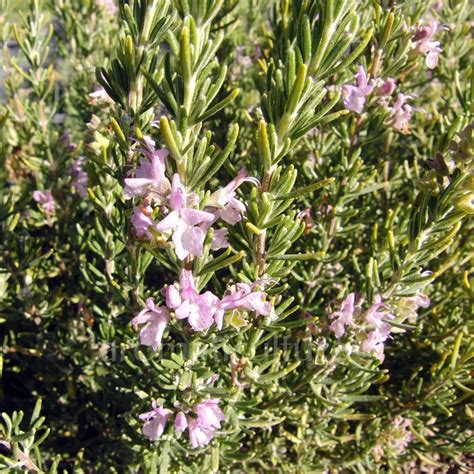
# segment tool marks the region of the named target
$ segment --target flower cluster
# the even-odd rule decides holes
[[[385,342],[388,338],[392,330],[392,325],[388,322],[396,317],[387,311],[387,306],[382,301],[381,297],[378,295],[374,298],[374,302],[364,315],[364,319],[371,329],[367,334],[367,338],[362,341],[361,348],[363,352],[372,352],[382,363],[384,359],[384,350]]]
[[[156,306],[152,297],[147,299],[145,308],[131,321],[135,329],[141,326],[140,333],[140,340],[143,345],[150,346],[156,351],[160,344],[166,326],[169,321],[172,310],[178,320],[186,319],[193,330],[199,332],[207,330],[215,323],[218,330],[222,329],[225,312],[236,309],[255,313],[262,316],[271,316],[273,311],[271,303],[265,300],[266,294],[256,288],[259,283],[250,284],[240,283],[226,295],[221,300],[208,290],[201,295],[197,290],[193,275],[191,271],[183,269],[181,273],[179,282],[164,288],[165,306]]]
[[[400,93],[397,98],[393,105],[390,109],[390,124],[396,129],[405,134],[409,133],[408,130],[409,124],[413,111],[413,107],[405,102],[411,97]]]
[[[403,134],[407,134],[410,120],[412,116],[414,109],[407,101],[413,97],[402,93],[398,94],[392,105],[389,105],[389,100],[396,88],[396,83],[394,79],[390,78],[387,79],[375,78],[369,81],[366,72],[362,66],[359,66],[356,76],[357,81],[356,85],[348,84],[342,85],[342,96],[345,109],[361,114],[363,112],[367,99],[371,96],[377,97],[377,104],[385,108],[389,114],[388,124]]]
[[[356,113],[362,113],[367,99],[372,93],[376,96],[382,99],[383,103],[386,103],[386,98],[392,95],[396,86],[395,80],[391,78],[384,80],[379,78],[370,80],[368,80],[367,74],[363,66],[359,66],[356,76],[356,85],[348,84],[342,85],[342,95],[345,108]]]
[[[431,20],[425,25],[418,25],[415,29],[412,41],[414,53],[426,55],[425,61],[428,68],[433,69],[438,65],[439,57],[439,53],[443,51],[440,47],[440,42],[434,40],[434,37],[437,33],[446,28],[438,24],[437,20]]]
[[[165,307],[159,307],[155,305],[153,298],[148,298],[144,309],[132,320],[132,325],[136,330],[138,326],[142,326],[140,333],[140,342],[144,345],[152,347],[155,352],[160,345],[163,334],[169,319],[169,310]]]
[[[148,139],[142,151],[146,158],[141,160],[138,168],[131,173],[125,180],[124,196],[127,200],[140,195],[145,199],[141,206],[134,207],[132,219],[132,223],[138,237],[146,237],[151,240],[160,233],[166,239],[171,237],[176,255],[181,260],[194,256],[200,257],[203,253],[204,241],[208,230],[219,219],[228,224],[234,225],[242,219],[242,214],[245,210],[245,206],[236,196],[236,190],[244,182],[259,183],[255,178],[248,177],[245,169],[241,170],[235,179],[226,186],[211,194],[204,210],[199,209],[199,197],[196,193],[188,192],[183,184],[179,173],[174,173],[171,182],[166,176],[166,158],[168,154],[168,150],[155,150],[153,141]],[[229,246],[226,227],[214,231],[211,249],[215,251]],[[152,204],[159,206],[163,218],[158,222],[154,220]]]
[[[225,420],[224,414],[220,408],[218,399],[207,399],[193,406],[192,410],[185,411],[181,410],[176,413],[174,424],[175,430],[179,433],[183,432],[187,429],[192,447],[197,448],[205,446],[213,439],[216,430],[220,429],[221,422]],[[144,423],[142,430],[144,435],[152,441],[157,440],[163,433],[169,418],[174,412],[162,407],[153,402],[151,411],[141,414],[139,417]]]
[[[393,330],[390,321],[395,319],[395,315],[391,313],[389,308],[382,300],[381,295],[376,295],[372,304],[364,313],[362,310],[362,299],[356,303],[356,297],[354,293],[350,293],[342,302],[339,310],[335,311],[330,315],[331,323],[329,328],[335,335],[338,340],[343,337],[348,327],[351,327],[356,332],[357,338],[360,342],[360,351],[373,353],[382,363],[384,359],[384,349],[386,340],[389,338]],[[399,303],[397,309],[397,313],[402,321],[408,318],[411,320],[416,319],[417,311],[419,307],[427,308],[431,302],[426,295],[420,293],[412,297],[402,298]]]
[[[32,196],[35,201],[40,204],[46,214],[55,214],[56,202],[50,190],[43,191],[39,190],[35,190]]]

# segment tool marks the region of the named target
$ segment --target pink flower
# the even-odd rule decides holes
[[[219,407],[219,400],[215,399],[209,399],[195,405],[193,409],[196,417],[191,416],[187,418],[183,411],[179,411],[175,418],[175,428],[178,433],[184,432],[187,428],[189,431],[189,438],[193,448],[197,448],[205,446],[211,441],[214,436],[216,430],[220,429],[221,422],[225,420],[224,414]]]
[[[162,435],[168,419],[172,412],[168,409],[164,409],[161,407],[157,407],[155,401],[153,401],[152,406],[152,411],[144,413],[139,416],[140,420],[145,422],[142,429],[143,434],[147,437],[152,441],[156,440]]]
[[[191,271],[183,269],[181,273],[179,287],[174,286],[170,286],[164,289],[167,308],[174,309],[177,319],[187,319],[192,328],[196,331],[203,331],[208,329],[215,321],[215,316],[218,306],[219,300],[215,295],[208,291],[201,295],[197,292],[193,276]]]
[[[342,86],[342,91],[343,101],[345,108],[353,112],[362,113],[365,104],[366,98],[373,90],[373,86],[368,84],[366,72],[362,66],[359,66],[356,76],[357,82],[357,86],[347,84]]]
[[[374,297],[374,302],[367,311],[364,318],[366,322],[372,326],[382,335],[388,336],[391,331],[391,325],[384,320],[389,319],[394,319],[393,315],[383,310],[387,307],[383,303],[380,296],[378,295]],[[380,311],[381,307],[383,309]]]
[[[197,419],[190,420],[188,424],[190,442],[193,448],[203,447],[208,444],[212,440],[215,431],[221,427],[221,421],[225,420],[224,414],[218,405],[220,400],[214,399],[208,399],[196,405],[193,410],[197,415]]]
[[[381,97],[384,97],[392,95],[396,87],[396,81],[392,78],[388,78],[388,79],[384,81],[379,79],[376,81],[380,81],[381,83],[375,90],[375,94]]]
[[[417,293],[416,295],[410,298],[416,305],[418,307],[427,308],[430,306],[431,302],[428,296],[422,293]]]
[[[243,182],[250,182],[256,185],[260,185],[257,179],[252,177],[248,177],[246,169],[244,168],[239,171],[236,177],[226,186],[214,192],[210,197],[207,206],[217,209],[214,212],[216,219],[220,218],[229,224],[234,225],[242,219],[241,215],[246,209],[245,204],[244,204],[236,198],[236,190]]]
[[[157,225],[151,216],[152,216],[152,208],[149,206],[143,207],[136,207],[136,205],[133,209],[133,214],[131,220],[132,226],[134,227],[137,237],[141,238],[145,236],[151,240],[154,236],[150,229],[156,229]]]
[[[214,231],[213,237],[211,245],[211,250],[215,251],[220,249],[229,247],[229,242],[227,237],[228,233],[228,229],[226,228],[222,228]]]
[[[216,324],[221,327],[224,313],[226,311],[234,309],[238,309],[255,312],[259,315],[266,316],[271,316],[274,310],[272,304],[268,301],[265,300],[266,294],[260,290],[253,291],[258,284],[259,283],[248,284],[244,283],[237,283],[237,290],[234,290],[229,294],[223,297],[219,305],[219,310],[216,316]]]
[[[169,310],[165,307],[159,307],[155,305],[153,298],[148,298],[146,301],[146,306],[132,321],[132,325],[136,330],[139,325],[143,325],[140,331],[140,341],[142,345],[151,346],[155,352],[160,345],[164,331],[169,320]]]
[[[198,421],[200,425],[213,429],[220,429],[221,425],[221,421],[225,420],[224,414],[219,407],[219,399],[208,399],[198,404],[194,407],[194,411],[198,416]]]
[[[415,52],[426,55],[426,59],[425,61],[428,68],[433,69],[437,66],[439,58],[439,54],[442,50],[439,45],[440,45],[439,41],[433,41],[435,34],[439,31],[443,29],[435,20],[431,20],[427,25],[420,26],[416,28],[412,41]]]
[[[87,194],[88,180],[88,174],[83,170],[84,158],[80,158],[75,161],[71,167],[72,181],[72,185],[75,189],[78,195],[82,198]]]
[[[384,359],[384,344],[392,330],[392,326],[386,320],[394,319],[394,316],[386,311],[386,307],[383,303],[381,298],[378,294],[374,299],[374,302],[367,311],[364,318],[367,323],[374,329],[367,334],[367,338],[361,343],[361,349],[365,352],[372,352],[382,363]]]
[[[337,339],[339,339],[344,335],[346,326],[353,326],[353,318],[356,310],[355,303],[355,293],[350,293],[343,301],[339,310],[331,314],[330,318],[334,319],[329,328],[332,332],[333,331]]]
[[[377,330],[373,330],[368,333],[366,339],[362,342],[361,347],[362,351],[367,352],[372,352],[382,363],[384,359],[384,344],[388,336],[383,334]]]
[[[187,195],[178,174],[174,174],[172,182],[172,189],[169,198],[169,205],[172,210],[156,227],[159,232],[164,232],[171,229],[173,233],[172,239],[175,247],[175,253],[180,260],[183,260],[190,255],[195,256],[201,256],[203,251],[203,247],[206,231],[199,227],[198,224],[205,223],[212,223],[215,219],[214,215],[208,212],[198,210],[187,207],[195,199],[194,195]]]
[[[165,175],[166,167],[166,158],[169,152],[164,149],[157,150],[151,149],[143,150],[149,159],[140,159],[140,166],[136,169],[134,178],[125,178],[125,184],[124,193],[126,200],[135,196],[142,196],[149,194],[152,198],[160,203],[163,203],[166,195],[170,193],[170,183],[168,179]]]
[[[189,433],[189,437],[192,447],[195,448],[203,447],[209,444],[209,443],[213,438],[214,434],[214,430],[211,429],[204,426],[200,425],[198,420],[191,420],[188,424]]]
[[[183,432],[188,427],[188,423],[185,414],[181,411],[176,415],[175,422],[175,428],[177,432]]]
[[[54,214],[55,212],[56,203],[52,194],[49,190],[45,191],[35,190],[33,193],[33,199],[41,205],[46,214]]]
[[[409,133],[408,129],[410,120],[413,112],[412,106],[404,103],[410,97],[400,93],[391,109],[391,115],[390,120],[393,127],[398,130],[402,133],[405,134]]]

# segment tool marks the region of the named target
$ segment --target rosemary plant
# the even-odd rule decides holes
[[[2,329],[0,467],[12,472],[468,472],[472,467],[473,340],[472,336],[474,172],[473,114],[474,78],[471,60],[470,7],[468,0],[423,1],[347,0],[31,0],[19,8],[15,1],[2,0],[0,19],[3,81],[0,115],[0,251],[0,325]]]

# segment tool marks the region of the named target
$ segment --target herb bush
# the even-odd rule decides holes
[[[0,456],[1,472],[468,472],[472,467],[473,340],[472,335],[474,180],[472,126],[474,79],[472,66],[471,7],[467,0],[400,0],[61,0],[21,2],[3,0],[0,20],[3,78],[1,114],[0,169],[0,326],[2,330]]]

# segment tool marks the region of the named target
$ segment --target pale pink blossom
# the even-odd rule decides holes
[[[148,346],[152,347],[155,352],[160,345],[164,331],[169,320],[169,308],[156,306],[152,297],[146,300],[146,307],[132,320],[132,324],[135,329],[141,325],[142,327],[140,331],[140,341],[142,345]]]
[[[188,427],[188,423],[185,414],[181,411],[176,415],[175,420],[175,428],[177,432],[183,432]]]
[[[415,303],[417,307],[420,307],[425,309],[429,307],[431,303],[431,302],[428,296],[422,293],[418,293],[414,296],[409,298],[411,300]]]
[[[214,430],[210,428],[201,425],[198,420],[194,419],[189,421],[188,425],[189,433],[189,437],[191,444],[193,448],[199,448],[208,445],[213,438],[214,434]]]
[[[145,421],[142,430],[143,434],[147,437],[152,441],[157,440],[163,433],[169,416],[173,413],[169,410],[157,406],[155,401],[153,401],[152,406],[152,411],[144,413],[139,416],[140,420]]]
[[[373,330],[368,333],[366,339],[362,342],[361,346],[361,350],[365,352],[372,352],[382,363],[384,360],[384,350],[385,342],[388,336],[383,334],[377,330]]]
[[[366,312],[364,317],[365,321],[378,331],[382,335],[388,336],[391,331],[391,325],[386,321],[394,318],[394,316],[386,311],[387,308],[382,301],[380,295],[376,295],[374,298],[374,302]]]
[[[131,219],[132,226],[134,227],[137,237],[146,237],[151,240],[154,236],[151,230],[154,229],[156,230],[157,225],[151,216],[153,211],[150,206],[140,207],[133,207],[133,213]]]
[[[164,203],[165,198],[169,193],[171,188],[169,180],[165,175],[166,169],[166,158],[168,154],[168,150],[162,149],[157,150],[151,149],[145,149],[144,151],[148,159],[140,159],[140,166],[136,169],[134,178],[129,177],[125,179],[124,197],[127,199],[137,196],[141,196],[148,195],[160,204]]]
[[[390,111],[390,119],[391,125],[402,133],[405,134],[409,133],[408,129],[409,127],[409,122],[413,113],[413,109],[411,105],[405,103],[410,97],[400,93],[397,98]]]
[[[175,418],[175,430],[179,433],[183,432],[188,428],[190,441],[193,448],[199,448],[208,445],[215,435],[215,431],[221,428],[221,422],[225,420],[225,416],[220,408],[218,399],[208,399],[195,405],[192,410],[193,414],[186,416],[183,411],[179,411]]]
[[[219,400],[215,399],[209,399],[195,405],[193,409],[197,416],[197,419],[193,419],[188,422],[189,435],[191,444],[193,448],[202,447],[208,444],[212,439],[216,430],[220,429],[221,425],[221,421],[225,421],[225,415],[219,407]]]
[[[219,218],[232,225],[234,225],[242,219],[242,214],[246,209],[246,205],[236,198],[236,190],[243,182],[250,182],[258,186],[260,182],[255,178],[249,177],[245,168],[242,168],[235,178],[226,186],[214,192],[210,197],[207,206],[213,209],[213,212],[217,218]]]
[[[385,342],[389,336],[392,330],[392,326],[387,320],[394,319],[394,315],[389,313],[386,306],[382,301],[381,297],[378,295],[374,297],[374,302],[367,311],[364,316],[365,322],[371,326],[372,330],[367,334],[367,338],[361,343],[361,349],[365,352],[372,352],[382,363],[384,359],[384,352]]]
[[[389,78],[384,81],[385,80],[377,79],[379,83],[375,89],[374,93],[378,96],[382,97],[386,97],[392,95],[396,87],[396,82],[393,78]]]
[[[426,55],[425,61],[428,68],[433,69],[437,66],[439,59],[439,53],[442,52],[439,41],[434,41],[434,37],[443,27],[438,24],[436,20],[430,20],[427,25],[418,26],[415,31],[412,41],[415,52]]]
[[[202,294],[197,292],[193,276],[191,271],[183,269],[181,273],[179,286],[174,285],[166,287],[163,292],[165,296],[167,307],[174,310],[177,319],[187,319],[191,327],[196,331],[203,331],[208,329],[215,322],[215,316],[218,308],[219,300],[216,296],[209,291]],[[218,323],[218,328],[221,329],[222,325]]]
[[[223,228],[215,230],[214,231],[213,237],[211,245],[211,250],[215,251],[220,249],[229,247],[228,234],[228,229],[226,228]]]
[[[219,322],[218,326],[222,324],[222,320],[224,312],[229,310],[238,309],[249,311],[252,311],[262,316],[272,316],[274,309],[272,305],[269,301],[266,301],[266,294],[262,291],[259,290],[253,291],[258,286],[258,282],[252,284],[240,283],[237,284],[237,289],[235,289],[229,294],[223,297],[219,304],[219,310],[216,316],[216,318]]]
[[[343,301],[339,310],[331,314],[330,317],[333,321],[329,327],[330,330],[333,331],[337,339],[339,339],[345,334],[346,326],[353,326],[353,320],[354,316],[358,310],[355,305],[355,293],[350,293]]]
[[[357,85],[353,85],[347,84],[342,86],[342,95],[345,108],[353,112],[362,113],[366,101],[366,97],[373,91],[373,85],[370,85],[367,80],[367,76],[363,66],[359,66],[358,71],[356,75]]]
[[[35,190],[33,193],[33,198],[36,202],[40,204],[44,211],[48,214],[54,214],[55,212],[56,202],[50,190],[43,191],[39,190]]]
[[[172,230],[173,234],[172,237],[177,257],[182,260],[189,256],[202,256],[204,240],[207,232],[198,225],[204,223],[212,223],[215,219],[214,215],[210,213],[188,207],[190,204],[195,202],[195,194],[188,195],[185,190],[182,184],[178,174],[174,174],[172,182],[172,188],[169,197],[169,205],[172,210],[165,218],[158,223],[157,230],[161,232]]]
[[[195,406],[193,410],[198,416],[198,420],[201,425],[214,429],[220,429],[221,425],[221,421],[225,420],[224,414],[219,407],[219,399],[208,399],[204,401],[199,403]]]

